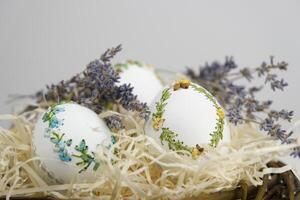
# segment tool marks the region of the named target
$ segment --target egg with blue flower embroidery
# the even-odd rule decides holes
[[[101,163],[96,159],[94,153],[98,145],[105,142],[105,145],[109,145],[115,141],[104,121],[98,117],[96,113],[87,108],[74,103],[62,103],[51,107],[40,117],[35,126],[33,137],[33,145],[35,149],[35,153],[40,159],[41,167],[46,171],[47,175],[59,182],[68,183],[76,178],[81,182],[95,180],[94,171],[98,169]]]
[[[197,158],[208,145],[212,147],[217,147],[220,142],[230,142],[230,134],[228,125],[226,121],[224,111],[217,101],[207,90],[200,86],[185,79],[176,81],[173,85],[167,87],[160,92],[150,107],[152,114],[151,118],[148,122],[145,129],[147,135],[153,138],[167,150],[180,151],[182,150],[190,152],[194,158]]]
[[[138,100],[148,104],[149,106],[157,94],[162,88],[163,87],[162,82],[155,70],[153,66],[137,61],[128,60],[128,61],[121,63],[115,64],[115,68],[118,73],[120,77],[119,83],[120,85],[125,84],[130,84],[133,88],[133,94],[137,95]]]

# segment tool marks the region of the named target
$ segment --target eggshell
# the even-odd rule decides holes
[[[37,156],[41,157],[41,165],[47,172],[49,176],[56,179],[57,181],[66,183],[71,181],[76,175],[80,182],[90,181],[94,179],[93,172],[93,168],[97,162],[91,162],[87,170],[83,170],[87,165],[87,163],[75,164],[83,161],[84,160],[73,155],[83,155],[80,151],[76,150],[76,145],[84,147],[82,141],[84,140],[88,148],[86,152],[93,157],[93,153],[96,149],[97,145],[101,144],[105,140],[109,140],[110,132],[105,123],[92,110],[74,103],[64,103],[51,108],[45,113],[40,118],[36,124],[33,136],[33,145],[35,148],[35,152]],[[67,145],[70,139],[72,140],[70,146]],[[55,137],[54,133],[58,133],[59,137]]]
[[[172,85],[162,90],[150,106],[152,113],[156,113],[157,109],[156,107],[162,96],[162,94],[165,89],[169,89],[170,97],[165,102],[164,112],[162,117],[164,121],[162,126],[156,131],[153,126],[153,117],[148,122],[145,129],[146,135],[154,138],[158,143],[162,144],[164,148],[169,150],[168,143],[165,141],[161,142],[160,136],[162,132],[162,127],[168,128],[175,133],[177,133],[176,139],[182,142],[190,148],[194,148],[197,144],[202,147],[210,144],[211,134],[215,129],[218,117],[216,107],[213,102],[202,93],[199,92],[190,86],[186,89],[181,88],[175,91],[174,90]],[[223,138],[220,142],[230,142],[230,133],[228,125],[224,118],[223,133]],[[200,85],[192,83],[196,86],[203,89]],[[204,89],[207,93],[212,96],[209,92]],[[218,106],[220,105],[214,99]]]
[[[141,102],[146,102],[149,106],[154,99],[157,94],[162,88],[163,87],[161,81],[158,76],[155,72],[154,68],[148,65],[135,61],[129,61],[125,63],[121,63],[116,65],[117,71],[119,71],[120,79],[119,85],[127,83],[130,83],[133,88],[133,92]]]

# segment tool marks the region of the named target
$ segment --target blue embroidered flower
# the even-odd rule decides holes
[[[51,133],[51,137],[50,139],[53,144],[55,144],[55,149],[58,153],[60,160],[68,162],[71,161],[71,157],[66,148],[66,146],[70,146],[72,144],[72,140],[70,139],[66,141],[63,140],[63,138],[64,134],[60,135],[59,133],[53,132]]]
[[[49,129],[50,128],[58,128],[63,125],[63,120],[58,119],[56,116],[56,114],[60,112],[64,112],[65,110],[65,108],[63,107],[53,106],[55,107],[50,107],[47,112],[43,115],[43,119],[42,117],[43,122],[48,122]]]
[[[70,140],[64,141],[64,142],[67,146],[71,146],[72,142],[72,139],[68,139]]]
[[[71,146],[72,142],[72,140],[71,139],[67,140],[63,140],[63,138],[65,134],[60,134],[59,131],[59,127],[63,125],[63,119],[58,119],[56,116],[57,113],[64,112],[66,108],[62,107],[59,107],[58,105],[51,107],[50,107],[46,113],[44,114],[43,119],[42,117],[43,122],[48,122],[48,126],[45,130],[45,132],[44,136],[48,138],[50,137],[50,141],[54,144],[54,151],[58,152],[58,157],[59,155],[60,160],[67,162],[71,161],[72,159],[66,148],[67,146]]]
[[[63,120],[59,120],[55,117],[53,117],[49,122],[49,127],[53,129],[56,129],[63,125]]]
[[[48,122],[48,126],[45,130],[45,134],[44,136],[49,138],[50,136],[50,140],[54,145],[54,150],[59,153],[58,154],[60,160],[65,162],[69,162],[72,160],[72,156],[78,158],[82,161],[75,163],[78,165],[83,165],[83,169],[82,169],[78,172],[80,173],[88,168],[92,163],[94,164],[93,169],[93,170],[97,170],[100,164],[99,162],[95,160],[93,151],[92,153],[88,152],[88,147],[86,144],[85,140],[82,140],[79,145],[76,145],[75,150],[79,152],[81,154],[77,155],[70,155],[68,151],[67,147],[71,146],[72,142],[72,139],[66,140],[63,139],[63,138],[65,134],[61,134],[60,132],[60,128],[63,124],[63,119],[58,119],[56,116],[57,113],[65,111],[65,107],[52,106],[54,107],[50,107],[48,111],[44,114],[43,119],[42,117],[43,122]],[[111,137],[113,145],[115,142],[115,137]]]
[[[72,159],[67,150],[64,148],[65,149],[61,149],[59,152],[59,157],[61,161],[70,162]]]
[[[111,143],[114,144],[116,143],[116,140],[115,136],[111,136]]]
[[[54,113],[56,114],[60,112],[64,112],[65,110],[65,108],[64,107],[60,107],[56,106],[55,108],[54,106]]]
[[[115,136],[111,136],[111,143],[110,143],[105,147],[108,149],[109,149],[113,146],[111,145],[116,143],[116,137]]]

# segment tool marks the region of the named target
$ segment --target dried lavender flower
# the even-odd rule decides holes
[[[243,122],[243,118],[241,114],[241,111],[237,108],[231,108],[227,111],[227,115],[229,122],[230,122],[236,125],[244,123]]]
[[[107,125],[111,130],[116,131],[120,130],[124,128],[124,126],[122,122],[122,118],[120,116],[116,115],[112,115],[112,116],[107,117],[104,119]]]
[[[198,73],[191,68],[187,68],[186,75],[196,82],[203,86],[215,96],[227,111],[227,117],[230,122],[236,125],[241,123],[250,122],[258,124],[261,130],[265,131],[269,135],[281,140],[284,143],[288,143],[295,142],[295,139],[291,138],[292,132],[288,132],[282,128],[280,121],[282,120],[290,122],[293,116],[293,111],[282,110],[278,111],[271,109],[272,102],[271,100],[261,101],[256,98],[256,94],[263,89],[265,85],[261,86],[254,86],[248,87],[238,84],[238,81],[242,79],[252,82],[255,76],[265,79],[265,83],[270,85],[270,87],[273,91],[282,90],[289,84],[283,79],[279,79],[274,70],[287,70],[288,64],[284,61],[276,63],[274,61],[274,57],[270,57],[270,63],[264,62],[258,67],[252,68],[247,67],[237,71],[237,65],[231,56],[226,58],[224,63],[214,62],[211,64],[205,64],[205,66],[200,68]],[[300,157],[300,149],[298,147],[291,155]]]
[[[149,109],[146,104],[138,101],[137,96],[133,94],[133,88],[128,84],[118,85],[119,80],[119,76],[115,69],[112,66],[110,62],[113,57],[121,50],[121,45],[118,46],[107,50],[100,58],[90,62],[86,67],[86,69],[81,73],[74,76],[70,79],[66,81],[62,81],[57,84],[53,84],[47,87],[45,92],[41,91],[36,93],[36,98],[38,103],[42,103],[45,99],[50,104],[62,101],[74,101],[93,110],[97,113],[101,113],[102,111],[107,109],[113,104],[117,104],[122,105],[125,109],[138,112],[146,121],[149,115]],[[121,126],[115,117],[110,119],[106,120],[111,129],[113,125],[118,130]]]
[[[240,71],[241,75],[249,81],[251,81],[253,78],[253,76],[249,68],[245,68],[241,70]]]
[[[101,55],[100,60],[104,62],[105,63],[109,63],[114,56],[119,52],[122,50],[122,46],[120,45],[116,46],[118,47],[114,47],[110,49],[106,50],[106,52],[105,53]]]
[[[132,102],[134,102],[135,101],[137,97],[132,93],[133,89],[130,84],[123,84],[118,88],[117,95],[116,99],[120,99],[120,102],[123,107],[128,110],[134,110],[134,108],[132,106]]]
[[[283,90],[284,88],[285,87],[289,85],[282,79],[280,80],[275,80],[271,82],[271,87],[274,92],[277,88],[278,89]]]

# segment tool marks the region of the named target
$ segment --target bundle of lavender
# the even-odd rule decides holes
[[[275,63],[272,57],[270,62],[253,69],[245,68],[239,69],[232,58],[227,58],[224,64],[216,62],[200,68],[199,72],[189,69],[184,73],[170,74],[172,79],[167,79],[152,66],[145,63],[131,60],[111,65],[111,60],[121,49],[121,45],[106,51],[100,58],[90,62],[82,72],[65,81],[51,85],[35,94],[31,105],[26,106],[23,112],[18,115],[1,115],[0,119],[12,121],[11,129],[0,128],[0,196],[7,198],[24,198],[87,199],[95,198],[106,199],[274,199],[296,199],[300,197],[299,190],[300,184],[291,166],[278,162],[281,156],[289,154],[295,157],[300,157],[299,145],[291,132],[284,131],[280,121],[292,121],[293,112],[284,109],[277,111],[271,108],[271,100],[259,101],[255,96],[262,89],[261,85],[248,87],[237,84],[243,78],[252,83],[255,76],[263,77],[274,91],[283,90],[287,83],[275,75],[276,70],[287,70],[287,64],[283,62]]]

